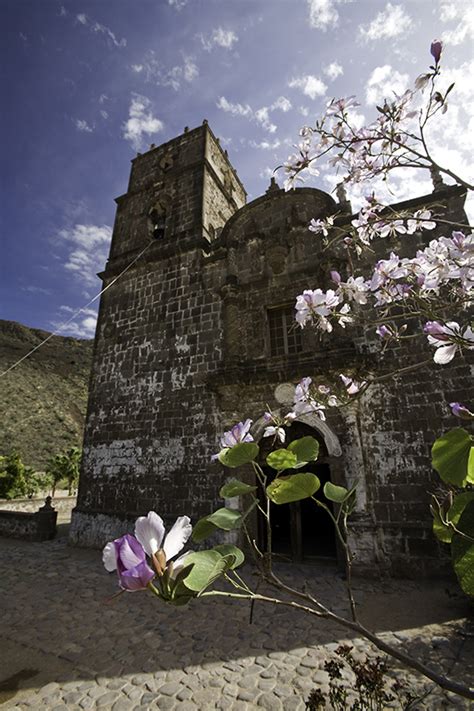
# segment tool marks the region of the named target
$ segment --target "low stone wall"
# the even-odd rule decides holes
[[[0,510],[9,511],[35,513],[44,502],[45,498],[22,499],[6,500],[0,499]],[[51,503],[61,519],[70,518],[71,511],[76,505],[76,496],[63,496],[54,498]]]
[[[51,507],[51,498],[47,497],[45,504],[34,512],[29,512],[14,510],[4,510],[0,509],[0,536],[30,540],[35,541],[42,541],[51,540],[56,535],[57,511]]]

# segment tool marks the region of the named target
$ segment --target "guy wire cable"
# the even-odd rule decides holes
[[[86,304],[73,313],[69,319],[61,324],[59,327],[17,361],[0,374],[0,378],[4,376],[12,370],[41,347],[54,336],[58,335],[62,329],[66,326],[77,316],[84,311],[125,274],[144,253],[155,240],[151,240],[145,247],[109,284],[97,294]]]

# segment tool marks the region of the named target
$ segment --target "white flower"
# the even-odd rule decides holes
[[[150,511],[147,516],[138,518],[135,525],[135,536],[142,546],[147,554],[151,556],[155,554],[161,549],[164,553],[167,561],[176,556],[181,550],[191,535],[192,527],[188,516],[184,516],[178,517],[174,525],[165,537],[165,529],[162,518],[154,512]],[[179,563],[176,560],[175,566]]]
[[[270,426],[264,429],[263,437],[274,436],[278,437],[278,438],[283,444],[285,441],[285,437],[286,437],[284,429],[282,427]]]

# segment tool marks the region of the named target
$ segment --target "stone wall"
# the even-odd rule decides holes
[[[10,500],[0,499],[0,510],[5,511],[11,511],[33,513],[37,511],[40,506],[44,503],[44,496],[43,498],[21,499],[16,499]],[[76,504],[76,496],[65,496],[63,497],[53,497],[52,504],[61,519],[67,519],[70,515],[72,510]]]
[[[430,531],[429,492],[438,484],[430,465],[430,447],[438,435],[454,425],[447,402],[467,399],[472,382],[469,365],[461,358],[448,368],[435,365],[425,343],[383,353],[374,334],[349,328],[320,335],[308,328],[302,332],[301,351],[288,355],[271,355],[268,325],[268,309],[292,304],[305,288],[330,288],[330,269],[349,273],[344,249],[327,249],[307,227],[310,220],[338,212],[341,226],[352,219],[346,203],[338,204],[321,190],[302,188],[286,193],[273,182],[265,195],[245,206],[245,192],[235,172],[206,123],[133,160],[128,193],[119,199],[110,257],[102,277],[106,286],[148,244],[147,252],[102,296],[97,330],[80,485],[71,528],[72,543],[98,546],[132,528],[135,517],[154,509],[171,524],[176,516],[188,513],[194,521],[222,505],[217,492],[228,473],[211,460],[222,432],[247,416],[257,422],[268,407],[284,416],[292,405],[277,395],[280,383],[294,384],[306,375],[321,383],[353,369],[376,375],[426,359],[430,364],[369,390],[350,407],[328,413],[328,423],[304,416],[297,426],[308,426],[321,443],[321,465],[334,483],[350,486],[358,482],[358,502],[351,537],[360,572],[382,571],[399,574],[441,571],[440,549]],[[398,205],[415,210],[433,204],[452,222],[464,222],[464,189],[453,187]],[[429,232],[398,242],[380,244],[380,255],[401,249],[407,256],[438,234]],[[158,204],[166,211],[165,229],[156,240],[150,234],[150,210]],[[250,522],[257,536],[258,520]]]
[[[56,533],[57,512],[49,506],[48,500],[47,503],[34,513],[22,511],[4,510],[0,509],[0,536],[12,538],[17,538],[41,542],[53,539]]]
[[[134,255],[143,244],[147,207],[152,201],[150,190],[157,190],[157,196],[174,196],[164,236],[153,244],[144,258],[120,278],[120,287],[108,290],[102,297],[96,338],[78,503],[73,515],[71,541],[91,545],[102,545],[109,536],[122,534],[128,521],[153,508],[169,522],[189,511],[196,517],[208,513],[216,501],[219,482],[208,477],[208,467],[220,429],[216,397],[209,385],[223,357],[222,303],[217,285],[206,267],[205,249],[209,244],[204,206],[209,199],[214,203],[214,228],[220,228],[246,197],[229,163],[206,125],[136,159],[132,171],[129,194],[120,200],[110,259],[103,277],[105,284],[122,268],[124,247]],[[160,174],[160,156],[173,156],[172,167]],[[218,177],[227,161],[227,189]],[[214,146],[210,161],[206,156],[205,147]],[[129,210],[129,199],[138,205]],[[161,178],[159,189],[152,181]],[[207,198],[202,198],[205,184]]]

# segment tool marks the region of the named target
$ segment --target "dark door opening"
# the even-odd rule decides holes
[[[275,555],[298,561],[322,558],[335,560],[337,555],[336,540],[336,535],[333,524],[327,512],[319,507],[310,499],[305,499],[294,503],[278,505],[270,503],[270,511],[272,538],[272,550]],[[329,463],[322,461],[316,461],[304,467],[304,471],[313,473],[320,479],[321,487],[315,496],[329,505],[322,492],[325,482],[330,480],[330,472]],[[314,437],[314,430],[300,423],[295,423],[299,426],[292,425],[288,430],[287,444],[293,440],[309,434]],[[259,539],[262,549],[267,550],[267,539],[264,517],[259,513]],[[269,483],[275,475],[274,470],[264,466],[263,469]],[[260,492],[262,504],[265,500],[264,493]],[[291,474],[297,472],[292,470],[285,473]],[[324,457],[324,450],[320,453]]]

